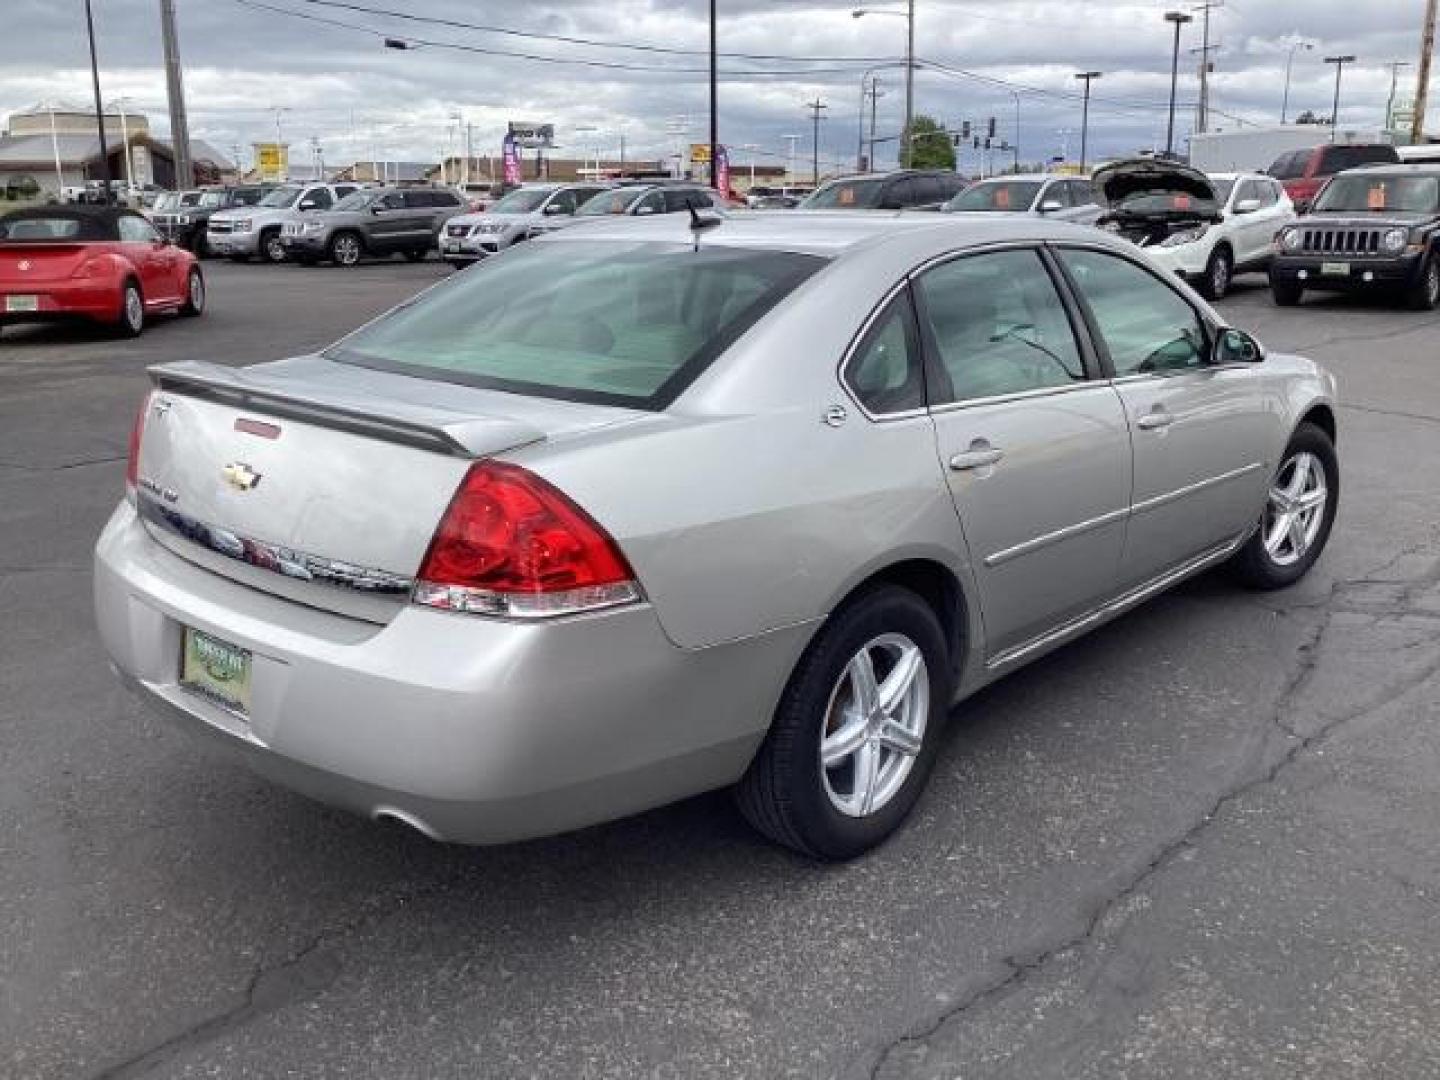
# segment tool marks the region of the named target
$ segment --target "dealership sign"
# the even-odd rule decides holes
[[[508,136],[520,147],[526,149],[551,149],[554,144],[554,125],[549,123],[517,122],[513,121],[508,123]]]
[[[262,181],[280,181],[288,175],[288,144],[278,143],[253,143],[257,171]]]

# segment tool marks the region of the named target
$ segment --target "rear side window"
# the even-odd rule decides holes
[[[695,251],[688,245],[580,242],[523,246],[456,277],[337,344],[326,355],[343,362],[522,394],[650,409],[662,409],[745,331],[824,264],[823,258],[792,253],[713,247]]]
[[[1385,163],[1393,163],[1398,161],[1398,156],[1393,147],[1382,145],[1337,145],[1323,148],[1320,175],[1328,175],[1366,164]]]
[[[329,190],[322,188],[317,188],[306,192],[302,200],[312,202],[315,209],[328,209],[334,204]]]
[[[1268,171],[1269,175],[1279,180],[1297,179],[1303,177],[1312,151],[1305,150],[1291,152],[1281,156],[1273,163]]]
[[[859,401],[871,414],[890,414],[923,407],[924,388],[920,357],[919,337],[908,290],[904,290],[891,303],[866,334],[844,370],[846,383]]]

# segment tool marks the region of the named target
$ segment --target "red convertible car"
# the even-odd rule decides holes
[[[169,310],[194,317],[204,311],[205,281],[194,255],[163,240],[145,217],[131,210],[105,207],[55,206],[17,210],[0,216],[0,328],[10,323],[83,319],[105,323],[126,337],[141,334],[149,315]]]

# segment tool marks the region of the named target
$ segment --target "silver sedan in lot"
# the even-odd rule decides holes
[[[820,859],[852,858],[891,834],[918,800],[953,706],[983,686],[1192,575],[1224,563],[1249,587],[1283,588],[1306,574],[1325,546],[1339,499],[1333,378],[1307,360],[1267,353],[1126,242],[1089,229],[1031,219],[739,214],[700,231],[685,215],[589,226],[530,243],[445,282],[318,354],[237,369],[200,361],[156,366],[132,436],[126,493],[96,546],[96,611],[102,639],[124,682],[188,729],[213,735],[266,775],[323,800],[447,840],[490,843],[578,828],[714,788],[735,786],[741,811],[769,837]]]

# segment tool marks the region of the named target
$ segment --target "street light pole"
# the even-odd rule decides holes
[[[870,14],[899,16],[907,19],[907,41],[904,65],[906,70],[904,119],[901,140],[899,164],[903,167],[908,167],[911,159],[911,130],[914,118],[915,28],[915,0],[907,0],[906,10],[858,8],[852,11],[852,17],[857,19]]]
[[[1166,148],[1166,158],[1174,158],[1174,138],[1176,99],[1178,84],[1178,64],[1181,30],[1184,25],[1193,21],[1193,16],[1180,11],[1171,11],[1164,14],[1165,20],[1174,24],[1174,43],[1172,55],[1172,76],[1169,103]]]
[[[101,97],[93,19],[90,0],[85,0],[85,9],[96,114],[98,129],[99,149],[101,160],[101,172],[104,185],[103,202],[107,205],[112,201],[111,176],[104,126],[104,113]]]
[[[1083,174],[1087,163],[1088,139],[1088,116],[1092,81],[1104,76],[1101,71],[1086,71],[1075,75],[1075,79],[1083,81],[1084,85],[1081,138],[1080,163],[1080,169]]]
[[[1336,70],[1334,100],[1331,117],[1331,143],[1336,141],[1338,127],[1341,80],[1345,64],[1356,62],[1357,56],[1348,54],[1324,58],[1325,63],[1335,65]]]
[[[823,118],[822,111],[829,107],[818,96],[815,101],[807,104],[807,108],[812,111],[812,124],[813,128],[812,143],[812,184],[817,187],[819,183],[819,168],[818,145],[820,124]]]
[[[709,163],[710,185],[713,189],[719,187],[718,158],[718,113],[717,26],[717,0],[710,0],[709,11],[710,26],[709,49],[709,92],[710,96],[709,151]]]
[[[1288,53],[1280,122],[1283,124],[1287,122],[1288,108],[1288,100],[1290,89],[1294,56],[1297,49],[1303,49],[1310,52],[1315,47],[1313,43],[1306,41],[1295,41],[1290,47]]]
[[[1014,170],[1017,176],[1020,172],[1020,141],[1021,119],[1021,99],[1018,91],[1010,91],[1015,100],[1015,123],[1013,143],[1014,165]]]
[[[1385,120],[1386,128],[1391,130],[1393,123],[1394,107],[1397,89],[1398,77],[1398,71],[1402,68],[1410,66],[1409,62],[1401,61],[1393,61],[1390,65],[1392,75],[1390,89],[1386,107]]]

